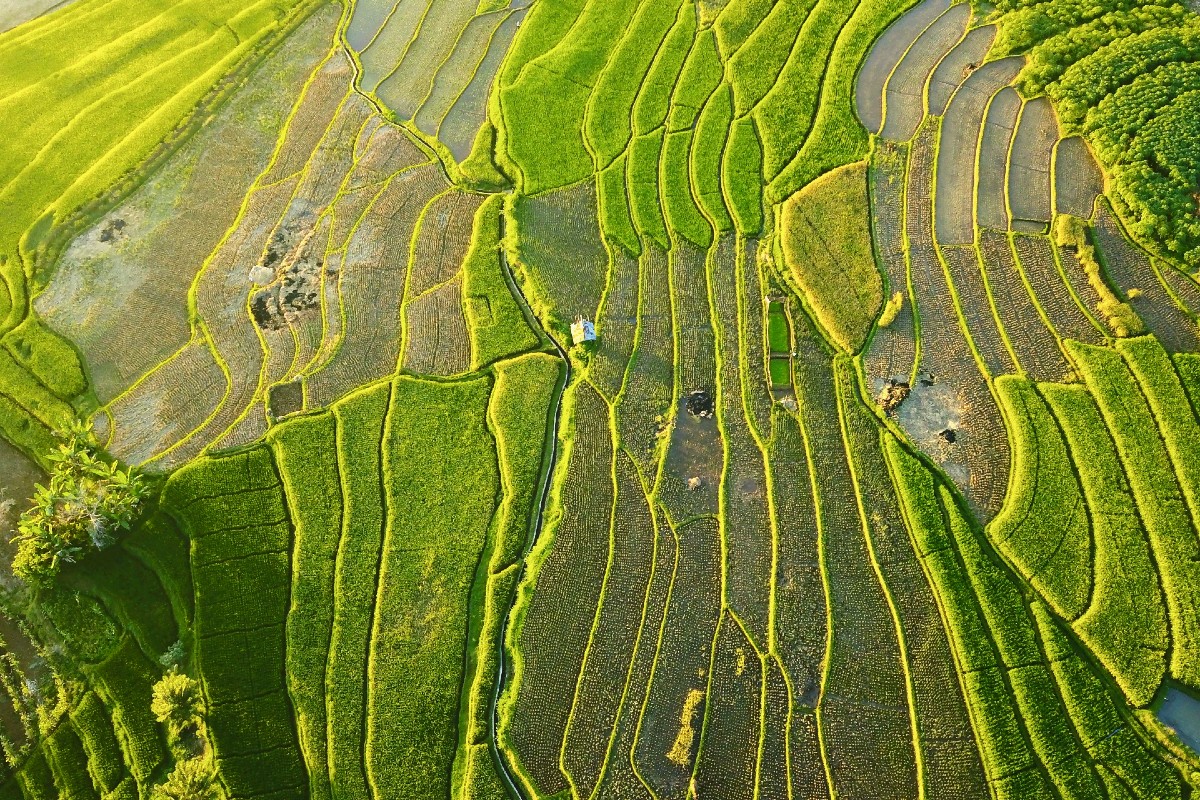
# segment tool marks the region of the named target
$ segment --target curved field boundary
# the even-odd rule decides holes
[[[437,125],[436,135],[449,149],[454,158],[460,162],[466,160],[471,153],[479,131],[484,124],[491,90],[501,65],[525,16],[526,10],[520,9],[506,16],[494,33],[488,44],[487,49],[470,80],[455,99]]]
[[[261,56],[316,9],[315,3],[285,7],[277,25],[261,4],[222,16],[222,5],[200,10],[200,19],[216,16],[217,23],[190,26],[211,32],[208,42],[160,56],[152,66],[127,58],[120,61],[135,73],[121,78],[107,102],[91,103],[87,92],[65,92],[71,101],[51,115],[35,114],[38,119],[58,118],[61,124],[52,139],[37,142],[43,155],[72,168],[52,170],[59,182],[46,180],[45,174],[32,184],[8,183],[4,193],[12,207],[52,212],[68,224],[54,230],[51,216],[44,216],[36,228],[25,230],[35,220],[9,214],[2,237],[8,242],[3,289],[0,293],[0,309],[9,319],[6,330],[23,320],[29,312],[23,273],[35,260],[55,258],[69,237],[132,191],[145,176],[199,127],[199,122],[227,99],[234,74],[244,77]],[[135,40],[128,14],[139,15],[136,3],[126,7],[123,15],[105,14],[92,3],[48,16],[36,34],[5,42],[7,56],[61,80],[81,81],[98,88],[103,82],[88,78],[86,71],[102,62],[86,58],[68,68],[65,61],[84,50],[94,53],[98,48],[82,45],[98,35],[107,45]],[[5,432],[20,444],[33,445],[37,426],[17,425],[18,420],[29,421],[28,398],[19,399],[2,417]],[[55,371],[83,379],[76,359],[54,354]],[[75,47],[46,46],[56,36],[73,32]],[[25,45],[40,46],[43,56],[29,60]],[[136,102],[126,100],[153,82],[156,90],[141,92]],[[9,90],[5,100],[19,103],[22,97]],[[53,345],[57,340],[46,335],[40,343]],[[19,70],[4,70],[9,77],[24,74]],[[62,58],[54,68],[45,58]],[[19,158],[23,169],[34,162]],[[114,175],[124,178],[113,189]],[[29,364],[40,361],[30,352]]]
[[[980,250],[987,268],[997,314],[1021,371],[1040,381],[1060,381],[1068,374],[1069,368],[1057,338],[1044,320],[1025,282],[1009,236],[986,230],[981,233]]]
[[[497,32],[511,14],[506,11],[497,11],[489,14],[472,17],[449,52],[439,66],[429,90],[414,113],[412,120],[417,128],[430,135],[436,135],[441,122],[451,107],[469,83],[475,79],[496,38]],[[479,107],[480,119],[486,111],[485,103]]]
[[[857,76],[854,91],[856,111],[861,122],[871,133],[880,133],[884,123],[884,97],[886,83],[903,57],[918,39],[924,30],[950,6],[952,0],[921,0],[923,1],[892,23],[872,47]]]
[[[1000,509],[1007,482],[1009,448],[999,411],[960,324],[958,308],[933,240],[932,198],[934,158],[938,124],[927,119],[913,143],[909,161],[906,194],[906,239],[910,262],[910,279],[919,326],[919,361],[913,381],[922,373],[934,381],[933,385],[916,387],[922,393],[900,406],[898,422],[926,452],[943,454],[938,464],[947,470],[984,522]],[[951,426],[958,432],[954,449],[942,449],[938,431]]]
[[[970,5],[964,3],[950,7],[918,37],[888,78],[884,102],[884,122],[880,135],[892,141],[907,141],[913,137],[925,113],[925,96],[926,86],[935,67],[965,35],[971,12]]]
[[[360,83],[367,91],[374,92],[391,71],[399,64],[413,39],[428,8],[429,0],[398,0],[382,25],[370,39],[365,48],[357,51],[362,70]],[[355,3],[356,12],[363,5]]]
[[[992,541],[1060,617],[1074,623],[1091,604],[1094,588],[1092,521],[1060,428],[1031,382],[1006,375],[994,383],[1014,445],[1013,482],[1003,508],[986,530]]]
[[[1145,525],[1160,573],[1166,599],[1171,633],[1170,675],[1190,685],[1200,681],[1200,598],[1196,597],[1197,545],[1191,516],[1182,496],[1178,480],[1172,473],[1170,456],[1152,412],[1141,390],[1119,354],[1106,349],[1071,344],[1070,349],[1085,382],[1097,401],[1105,422],[1113,436],[1139,511]]]
[[[475,17],[471,3],[457,0],[430,0],[426,13],[408,46],[394,68],[375,88],[374,94],[401,119],[414,120],[422,101],[435,91],[437,78],[453,57],[459,44],[466,42],[479,51],[477,58],[482,57],[482,50],[486,45],[486,39],[479,36],[481,28],[486,32],[490,22],[502,19],[502,12],[492,12],[490,21],[485,16]]]
[[[985,792],[986,777],[966,704],[958,686],[955,663],[938,608],[935,594],[918,562],[913,543],[902,525],[903,515],[888,469],[880,438],[880,427],[858,392],[858,378],[849,362],[842,360],[836,367],[845,443],[867,537],[870,560],[884,588],[895,622],[908,684],[907,689],[913,728],[919,788],[925,797],[948,797]],[[894,525],[880,519],[901,522]]]
[[[778,174],[798,153],[812,131],[830,69],[838,68],[832,57],[832,53],[852,20],[870,6],[859,0],[832,2],[825,1],[813,8],[801,29],[797,42],[772,88],[752,110],[763,145],[763,173],[769,179]],[[824,70],[813,70],[813,64],[824,64]]]
[[[971,29],[966,35],[945,57],[940,60],[928,83],[926,99],[929,114],[939,116],[945,113],[953,95],[963,82],[983,64],[996,36],[996,29],[994,24]]]
[[[1008,184],[1008,205],[1014,231],[1040,233],[1044,232],[1053,212],[1051,190],[1052,156],[1059,132],[1057,116],[1049,98],[1042,96],[1024,103],[1009,155]]]
[[[935,216],[936,241],[940,244],[971,244],[975,241],[974,218],[975,180],[980,134],[988,104],[992,97],[1015,78],[1024,59],[1015,57],[987,63],[972,73],[954,94],[942,123],[936,163]],[[981,171],[993,166],[980,164]]]
[[[1048,237],[1022,234],[1014,234],[1012,238],[1018,264],[1037,304],[1058,339],[1068,338],[1090,344],[1104,344],[1105,336],[1074,302],[1071,292],[1057,266],[1051,241]]]
[[[1173,352],[1190,352],[1200,349],[1200,335],[1194,322],[1176,304],[1160,283],[1147,254],[1129,240],[1107,202],[1100,202],[1093,231],[1099,256],[1106,274],[1122,298],[1126,299],[1152,332]],[[1138,290],[1136,298],[1129,295],[1133,289]]]
[[[364,0],[355,4],[351,17],[345,31],[345,39],[350,48],[360,53],[365,50],[379,33],[404,0]]]
[[[1050,384],[1039,387],[1067,441],[1093,523],[1095,586],[1090,607],[1072,626],[1110,672],[1133,705],[1142,706],[1152,701],[1166,672],[1169,647],[1166,610],[1157,566],[1110,433],[1085,386]]]
[[[1104,192],[1105,180],[1102,172],[1085,140],[1077,135],[1058,140],[1055,146],[1053,161],[1053,180],[1054,212],[1061,214],[1068,214],[1085,219],[1091,216],[1097,197]]]
[[[964,246],[940,247],[940,253],[949,273],[951,284],[957,297],[960,314],[972,343],[989,375],[993,378],[1014,371],[1014,362],[994,312],[990,285],[984,274],[986,268],[975,248]]]
[[[869,169],[869,179],[872,237],[876,259],[883,269],[886,280],[885,295],[889,303],[896,294],[900,295],[902,305],[892,322],[887,327],[876,325],[863,362],[873,391],[879,391],[886,380],[907,381],[914,370],[916,358],[916,333],[913,306],[908,284],[908,270],[904,240],[904,170],[908,152],[902,148],[880,141],[873,151]]]
[[[1010,223],[1007,204],[1007,180],[1008,156],[1021,111],[1022,102],[1016,88],[1007,86],[995,94],[988,104],[980,140],[978,160],[975,166],[976,176],[975,226],[1001,231],[1008,230]]]

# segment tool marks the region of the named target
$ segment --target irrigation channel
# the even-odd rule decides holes
[[[506,250],[502,243],[499,250],[502,272],[512,294],[518,300],[527,323],[539,336],[544,336],[555,348],[564,366],[555,390],[553,422],[546,428],[541,469],[539,476],[537,512],[530,525],[522,556],[516,591],[506,612],[497,642],[498,670],[491,697],[489,743],[494,763],[511,797],[515,800],[525,800],[511,773],[498,745],[497,706],[507,676],[506,640],[513,607],[518,596],[519,588],[525,579],[526,559],[542,530],[549,485],[558,454],[558,432],[561,419],[562,399],[571,376],[571,363],[568,354],[558,341],[543,328],[533,312],[526,297],[514,279]],[[506,240],[506,214],[499,215],[500,226],[499,239],[501,243]]]

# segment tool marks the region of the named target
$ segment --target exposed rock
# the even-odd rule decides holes
[[[882,390],[877,397],[877,403],[887,414],[894,414],[911,392],[911,387],[907,382],[888,380]]]

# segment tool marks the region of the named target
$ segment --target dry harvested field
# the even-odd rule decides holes
[[[59,4],[15,1],[0,12],[0,350],[0,800],[1189,800],[1200,793],[1200,273],[1200,126],[1200,17],[1182,1],[956,0],[81,0]]]

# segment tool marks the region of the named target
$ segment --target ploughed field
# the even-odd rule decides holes
[[[0,543],[0,798],[611,798],[649,800],[851,798],[1190,798],[1200,786],[1200,437],[1200,225],[1196,225],[1200,22],[1183,2],[879,0],[261,0],[23,2],[1,13],[0,108],[13,124],[0,155],[0,356],[0,530],[29,530],[27,507],[64,468],[59,443],[77,418],[91,430],[99,460],[131,467],[149,487],[129,528],[59,552],[53,579],[21,580],[21,537]],[[188,724],[163,713],[162,686],[184,674],[195,682]]]

